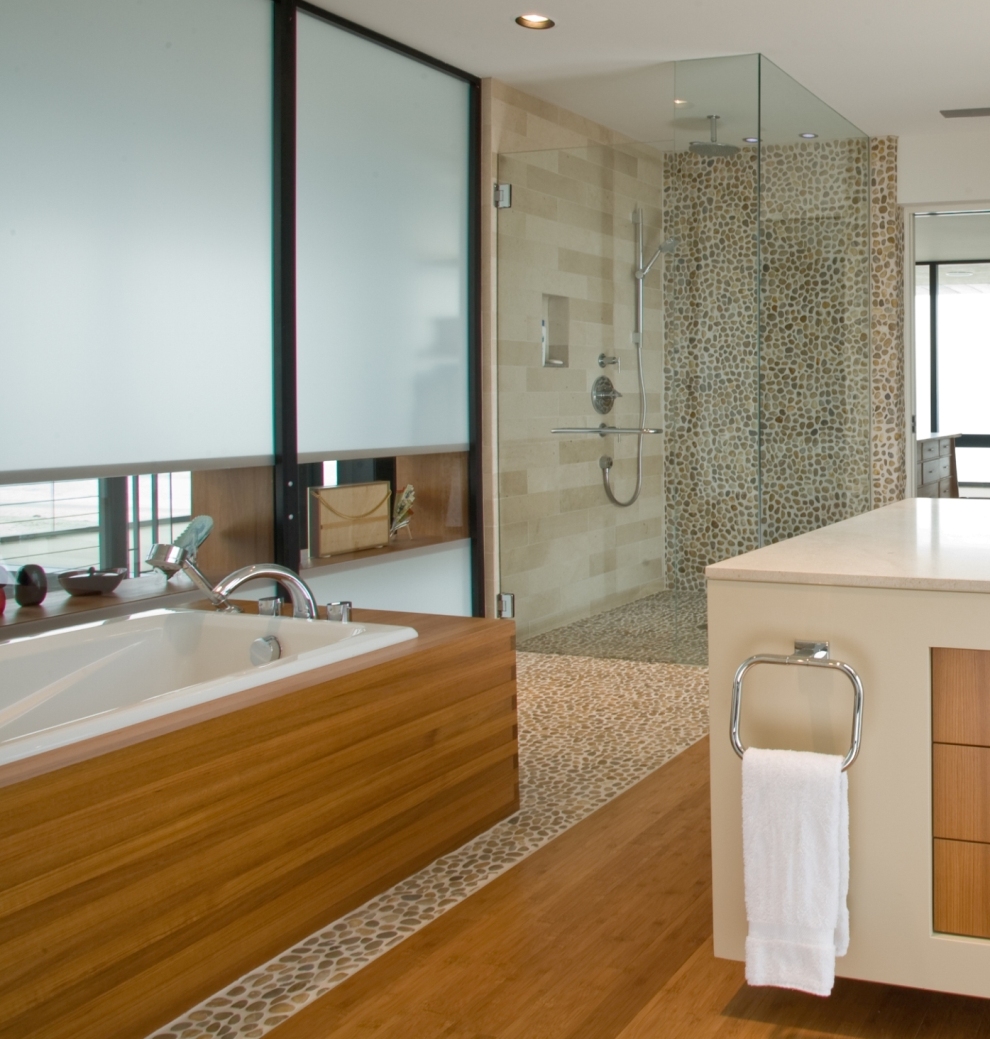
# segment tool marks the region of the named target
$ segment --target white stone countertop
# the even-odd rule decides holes
[[[797,584],[853,586],[946,591],[990,592],[990,499],[938,499],[919,498],[906,500],[706,567],[707,579]]]

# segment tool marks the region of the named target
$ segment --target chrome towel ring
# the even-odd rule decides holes
[[[849,679],[853,686],[854,698],[850,749],[843,759],[842,770],[847,770],[856,759],[860,751],[862,739],[863,687],[861,679],[851,666],[843,662],[830,659],[828,642],[795,641],[795,653],[789,656],[765,654],[757,654],[744,661],[736,671],[733,682],[730,723],[730,743],[740,759],[745,750],[740,737],[743,680],[749,669],[758,664],[791,665],[817,667],[840,671]]]

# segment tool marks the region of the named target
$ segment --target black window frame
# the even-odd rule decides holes
[[[468,482],[472,612],[475,617],[485,615],[481,434],[482,430],[481,369],[481,80],[476,76],[304,0],[274,0],[273,191],[273,360],[275,489],[274,498],[275,561],[298,572],[300,561],[302,507],[307,488],[301,486],[297,436],[296,330],[296,124],[297,16],[299,11],[465,82],[469,88],[468,149],[469,169],[467,305],[468,311],[468,410],[469,417]]]
[[[916,261],[916,268],[925,267],[929,269],[928,283],[929,287],[930,360],[930,394],[931,434],[939,433],[938,385],[938,268],[942,266],[955,266],[967,264],[990,264],[990,258],[982,259]],[[990,434],[961,434],[956,437],[956,446],[962,448],[978,447],[983,448],[990,448]]]

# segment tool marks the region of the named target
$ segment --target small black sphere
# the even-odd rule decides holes
[[[48,589],[47,577],[43,568],[35,564],[26,564],[18,571],[15,588],[15,599],[20,606],[31,606],[40,604],[46,597]]]

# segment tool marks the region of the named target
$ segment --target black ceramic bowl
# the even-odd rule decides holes
[[[30,606],[39,605],[47,595],[48,588],[47,575],[41,566],[34,564],[27,564],[22,566],[17,574],[14,595],[19,606]]]
[[[126,575],[126,567],[103,571],[90,567],[82,569],[64,571],[58,575],[59,583],[70,595],[79,596],[106,594],[114,591]]]

